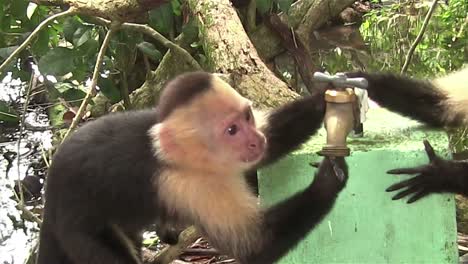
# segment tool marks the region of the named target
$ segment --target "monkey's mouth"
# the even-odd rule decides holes
[[[255,163],[259,161],[263,156],[263,152],[251,152],[241,158],[242,162],[247,163]]]

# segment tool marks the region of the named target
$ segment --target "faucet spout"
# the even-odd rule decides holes
[[[350,150],[347,146],[346,140],[349,133],[352,131],[356,124],[359,115],[356,115],[356,111],[360,111],[356,107],[356,102],[357,98],[353,89],[348,88],[341,90],[330,89],[325,92],[326,110],[324,121],[325,128],[327,132],[327,142],[320,152],[321,155],[328,156],[341,157],[350,155]]]

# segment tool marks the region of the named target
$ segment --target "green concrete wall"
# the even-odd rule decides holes
[[[365,138],[349,140],[352,153],[347,159],[350,175],[347,186],[341,193],[331,213],[293,250],[278,263],[458,263],[456,236],[455,204],[453,195],[445,194],[432,195],[410,205],[406,204],[406,200],[392,201],[391,197],[395,194],[384,192],[388,186],[409,176],[396,176],[385,174],[389,169],[423,164],[427,162],[422,142],[423,138],[428,138],[438,153],[447,149],[447,136],[443,132],[424,129],[418,123],[381,109],[373,109],[368,116],[368,121],[364,124]],[[321,157],[315,154],[322,147],[325,140],[325,132],[323,128],[313,139],[300,150],[290,155],[259,173],[259,188],[262,205],[269,206],[304,188],[312,181],[315,169],[307,164],[312,161],[320,161]]]

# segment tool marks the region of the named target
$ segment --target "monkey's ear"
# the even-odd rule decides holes
[[[166,157],[171,153],[177,152],[177,146],[172,129],[163,123],[156,124],[150,131],[150,138],[151,136],[153,146],[157,154],[160,154],[162,158]]]

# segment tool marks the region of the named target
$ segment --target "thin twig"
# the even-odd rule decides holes
[[[35,215],[28,209],[26,207],[24,204],[17,204],[16,208],[17,207],[19,209],[25,214],[27,219],[30,220],[31,220],[36,223],[40,226],[42,225],[42,220],[40,219]]]
[[[417,37],[413,43],[407,55],[403,66],[400,74],[404,74],[407,70],[409,66],[409,64],[411,60],[415,50],[422,38],[432,15],[435,10],[436,6],[437,6],[438,0],[434,0],[425,18],[421,29]]]
[[[41,156],[44,161],[45,164],[48,169],[50,167],[50,163],[48,157],[46,155],[45,149],[43,145],[41,143]]]
[[[247,18],[247,28],[249,33],[252,33],[256,28],[256,14],[257,6],[256,1],[250,1],[249,5],[248,5],[246,14]]]
[[[202,256],[207,255],[213,256],[214,255],[220,255],[221,253],[217,250],[213,248],[188,248],[183,251],[183,254],[189,255],[193,256],[194,255],[200,256],[201,254]]]
[[[19,197],[16,198],[20,199],[18,201],[19,204],[24,204],[24,199],[23,188],[21,178],[20,168],[21,162],[20,148],[21,143],[22,135],[24,131],[26,114],[27,108],[29,104],[31,96],[31,92],[34,86],[36,85],[37,81],[37,76],[33,73],[32,73],[29,84],[26,91],[26,96],[25,101],[23,105],[23,114],[22,114],[19,126],[19,135],[17,143],[17,174]]]
[[[70,134],[77,126],[85,112],[87,106],[96,93],[96,87],[103,61],[106,50],[109,45],[111,37],[115,32],[119,30],[121,23],[117,22],[113,22],[110,27],[105,37],[98,54],[90,86],[88,91],[80,106],[69,128],[65,134],[63,140],[67,138]]]
[[[184,56],[189,60],[187,60],[194,69],[201,69],[201,67],[196,60],[192,57],[190,53],[181,47],[166,38],[157,31],[147,25],[138,24],[132,23],[123,23],[122,27],[125,29],[128,29],[140,32],[150,36],[163,45],[167,48]]]
[[[227,260],[223,260],[215,262],[214,264],[222,264],[229,263],[233,263],[237,260],[233,259],[225,259]]]
[[[27,264],[30,263],[36,263],[35,261],[36,255],[37,257],[36,252],[39,246],[39,242],[37,239],[35,243],[31,248],[30,251],[26,259],[23,263]]]
[[[51,22],[61,17],[72,15],[77,13],[76,9],[71,8],[67,10],[53,15],[49,17],[40,23],[35,29],[23,42],[0,66],[0,74],[1,72],[2,74],[5,69],[19,53],[25,49],[39,33],[39,32]]]
[[[190,226],[180,233],[182,234],[179,235],[178,244],[169,246],[163,249],[150,263],[155,264],[166,264],[170,263],[175,259],[182,254],[185,249],[196,241],[201,235],[194,226]]]
[[[140,32],[147,35],[151,37],[160,43],[165,47],[186,57],[191,66],[195,69],[201,70],[202,68],[189,52],[173,42],[166,38],[157,31],[147,25],[142,24],[130,23],[122,23],[121,27],[124,29]],[[107,25],[111,22],[102,18],[95,17],[91,20],[103,24]]]
[[[128,84],[128,80],[126,71],[122,71],[121,73],[121,77],[122,77],[120,90],[121,96],[123,99],[123,104],[124,102],[125,109],[130,109],[132,108],[130,99],[129,94]]]

